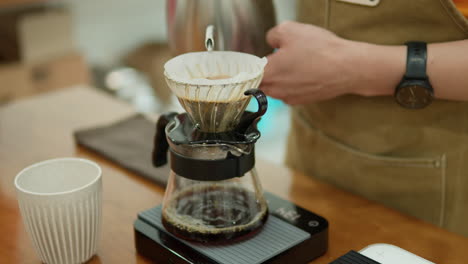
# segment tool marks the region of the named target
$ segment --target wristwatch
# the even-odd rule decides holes
[[[429,79],[426,73],[427,53],[427,44],[424,42],[407,42],[407,55],[406,72],[402,80],[398,85],[395,90],[394,96],[396,101],[403,107],[411,109],[420,109],[429,105],[432,101],[434,97],[434,91],[429,81]]]

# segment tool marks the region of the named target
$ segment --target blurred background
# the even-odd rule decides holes
[[[99,89],[133,105],[139,111],[145,113],[160,113],[168,111],[182,111],[176,99],[171,94],[164,81],[163,72],[163,64],[173,56],[167,44],[166,0],[0,0],[0,105],[22,98],[78,85],[87,85]],[[279,163],[283,163],[287,132],[289,128],[289,108],[281,102],[270,98],[268,111],[259,126],[263,137],[256,146],[257,157]],[[277,22],[295,19],[295,1],[274,0]],[[251,110],[255,110],[255,105],[251,105]]]

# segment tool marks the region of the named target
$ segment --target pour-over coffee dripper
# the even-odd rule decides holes
[[[267,59],[261,59],[252,55],[235,52],[201,52],[181,55],[169,61],[165,66],[165,73],[169,87],[176,94],[187,113],[182,114],[170,113],[159,118],[153,161],[157,167],[166,163],[166,151],[170,152],[171,171],[165,193],[162,212],[162,222],[168,231],[181,238],[205,243],[219,243],[253,234],[262,227],[268,217],[268,209],[255,168],[254,144],[261,134],[255,126],[268,107],[266,97],[258,88]],[[244,111],[252,95],[258,101],[259,109],[254,113]],[[230,78],[208,78],[217,76],[227,76]]]
[[[263,69],[267,62],[265,58],[259,58],[253,55],[237,52],[217,51],[188,53],[178,56],[167,62],[165,66],[165,73],[167,84],[174,93],[194,124],[202,131],[215,133],[233,130],[239,122],[242,115],[249,102],[250,98],[244,94],[248,89],[257,89],[263,76]]]

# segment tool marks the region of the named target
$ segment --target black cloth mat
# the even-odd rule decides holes
[[[82,130],[75,132],[74,136],[77,143],[82,146],[93,151],[126,169],[153,181],[161,186],[165,186],[169,173],[169,166],[167,165],[156,169],[152,164],[153,141],[156,130],[155,123],[147,119],[142,114],[137,114],[106,126]]]

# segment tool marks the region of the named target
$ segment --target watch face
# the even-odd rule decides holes
[[[396,94],[396,99],[398,103],[407,108],[416,109],[423,108],[431,103],[433,98],[432,92],[422,86],[418,85],[407,85],[409,86],[400,87]]]

